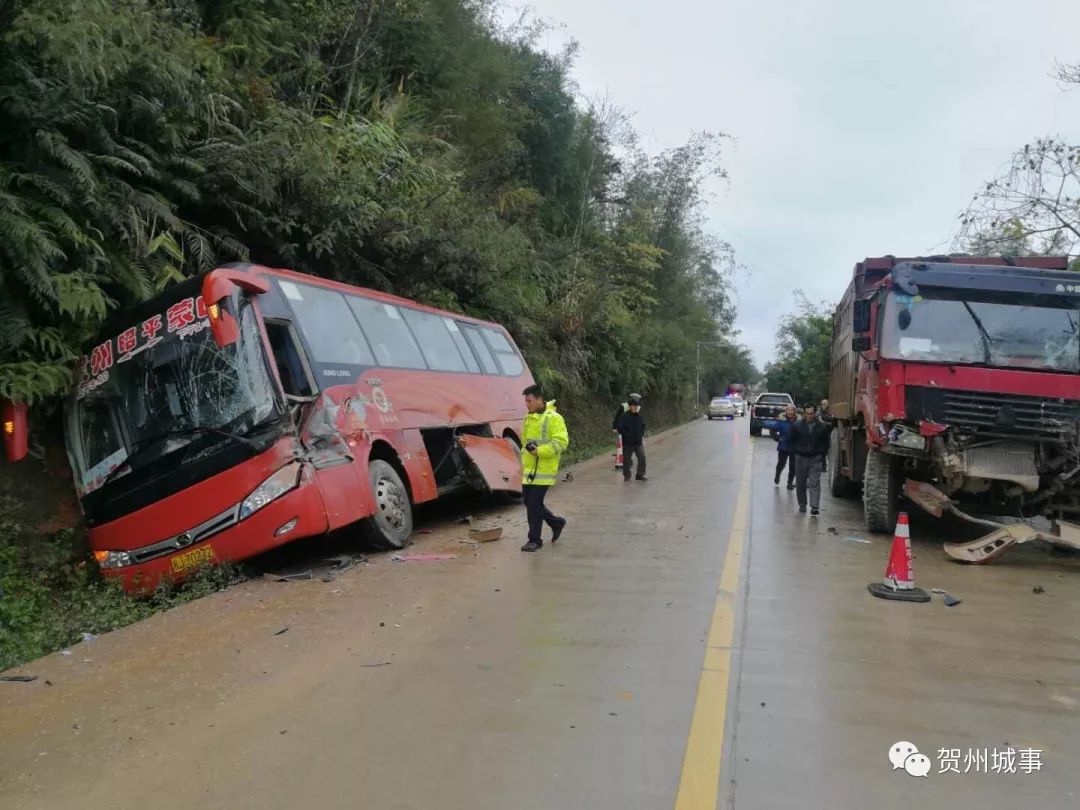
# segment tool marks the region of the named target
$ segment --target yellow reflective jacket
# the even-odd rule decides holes
[[[537,448],[534,454],[522,449],[523,484],[530,485],[551,486],[556,482],[561,456],[568,446],[569,438],[565,421],[555,408],[556,403],[554,400],[547,402],[545,412],[527,414],[523,422],[522,441],[523,446],[535,441]]]

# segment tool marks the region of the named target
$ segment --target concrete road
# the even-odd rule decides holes
[[[883,572],[888,541],[864,534],[856,504],[826,500],[820,519],[794,514],[792,493],[772,488],[773,442],[748,439],[746,421],[695,424],[651,441],[649,483],[623,483],[604,459],[584,465],[552,494],[551,506],[572,520],[563,540],[533,556],[519,553],[524,521],[519,509],[489,512],[481,518],[506,526],[502,542],[464,546],[464,526],[437,524],[410,551],[450,551],[455,560],[398,563],[383,555],[331,582],[251,582],[19,669],[40,676],[33,684],[0,683],[0,794],[4,808],[435,808],[568,810],[572,808],[838,808],[872,803],[876,807],[1012,808],[1024,800],[1049,808],[1077,807],[1074,760],[1080,752],[1080,595],[1076,562],[1037,549],[980,569],[945,564],[935,543],[915,532],[918,584],[945,588],[964,601],[955,607],[885,603],[868,596],[864,586]],[[938,749],[996,749],[1040,749],[1041,772],[999,773],[939,773]],[[887,750],[898,739],[913,742],[934,767],[925,780],[891,768]]]

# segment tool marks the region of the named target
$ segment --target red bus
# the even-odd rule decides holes
[[[534,380],[505,328],[395,297],[282,269],[240,263],[177,284],[159,296],[115,316],[81,367],[65,412],[67,449],[93,553],[105,576],[118,577],[129,591],[143,591],[209,564],[241,560],[290,541],[357,524],[378,548],[405,547],[412,532],[412,507],[458,489],[520,492],[519,435],[524,410],[520,391]]]

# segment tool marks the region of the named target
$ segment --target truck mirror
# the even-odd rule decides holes
[[[263,279],[241,270],[223,268],[212,271],[204,278],[202,286],[202,296],[207,309],[212,334],[216,345],[222,348],[234,344],[239,338],[239,326],[236,316],[236,305],[241,291],[253,294],[262,294],[270,291],[269,283]]]
[[[22,460],[28,454],[28,430],[27,407],[25,403],[17,403],[5,399],[0,406],[0,429],[2,429],[5,456],[8,461],[13,463]]]
[[[867,336],[857,336],[852,338],[851,347],[852,351],[859,353],[867,351],[871,348],[871,339]]]
[[[871,325],[871,300],[856,300],[853,306],[853,331],[858,334],[869,332]]]

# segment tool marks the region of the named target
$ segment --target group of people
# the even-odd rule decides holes
[[[531,385],[523,391],[527,411],[522,430],[522,493],[527,515],[528,529],[527,541],[520,549],[525,552],[537,552],[543,547],[542,531],[545,524],[551,529],[551,543],[557,542],[567,525],[567,519],[552,513],[545,504],[546,495],[557,479],[561,456],[570,443],[565,421],[556,409],[554,400],[548,401],[539,385]],[[615,415],[611,429],[622,438],[624,455],[623,474],[624,480],[629,481],[632,475],[634,460],[637,461],[637,481],[646,481],[646,458],[644,448],[646,425],[641,412],[642,397],[638,394],[631,394]]]
[[[788,405],[783,418],[772,436],[778,443],[778,455],[773,484],[779,486],[782,474],[787,466],[787,490],[795,490],[800,513],[805,513],[809,502],[811,516],[820,515],[820,485],[821,475],[827,468],[827,458],[832,422],[829,412],[829,400],[822,400],[819,407],[810,402],[801,407],[801,416],[794,405]]]

